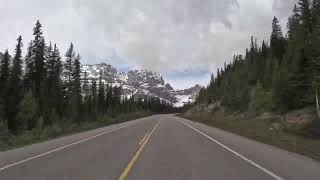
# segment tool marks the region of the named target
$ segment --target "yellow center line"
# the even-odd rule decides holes
[[[154,127],[151,132],[147,135],[145,140],[144,140],[142,144],[138,150],[128,164],[124,170],[119,178],[119,180],[125,180],[125,179],[129,173],[132,168],[134,164],[137,160],[145,146],[149,140],[151,136],[154,132],[158,126],[160,121],[158,121],[158,122]]]
[[[142,140],[141,138],[141,141],[139,143],[140,146],[144,141],[148,135],[149,133],[148,131],[145,136],[144,136]]]

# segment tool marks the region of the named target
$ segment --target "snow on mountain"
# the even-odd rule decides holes
[[[180,107],[187,103],[195,101],[202,86],[197,85],[188,89],[180,90],[174,90],[170,84],[164,81],[162,75],[151,71],[145,70],[131,70],[127,72],[123,72],[119,73],[116,68],[108,64],[104,63],[89,65],[81,65],[81,77],[83,81],[86,73],[89,84],[94,80],[99,81],[101,71],[102,75],[102,82],[109,85],[113,86],[121,86],[123,90],[123,95],[129,98],[133,95],[138,98],[143,98],[146,96],[153,97],[157,97],[164,101],[170,102],[176,107]],[[62,78],[65,82],[67,79],[67,75],[64,70],[62,74]],[[3,55],[0,51],[0,61],[3,57]]]
[[[152,97],[157,97],[163,100],[172,103],[175,107],[180,107],[189,102],[193,102],[196,98],[202,86],[197,85],[188,89],[182,90],[174,90],[169,83],[165,82],[161,74],[156,73],[146,70],[131,70],[127,72],[118,73],[117,69],[108,64],[102,63],[101,64],[89,65],[82,65],[82,72],[81,76],[83,80],[86,72],[89,81],[94,80],[98,81],[100,77],[100,71],[102,74],[102,79],[104,83],[109,85],[116,86],[121,86],[123,90],[123,94],[128,97],[135,95],[138,99],[139,97],[144,98],[145,96]]]

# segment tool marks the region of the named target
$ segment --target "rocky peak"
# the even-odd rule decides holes
[[[88,79],[94,79],[99,80],[100,76],[100,70],[102,73],[102,78],[106,84],[114,86],[122,86],[124,96],[125,95],[130,97],[133,93],[137,98],[152,97],[157,97],[167,101],[177,106],[181,106],[188,102],[193,102],[201,88],[199,85],[183,90],[175,91],[169,83],[165,82],[161,74],[146,70],[131,70],[127,72],[118,73],[117,69],[108,64],[100,63],[101,64],[89,65],[82,65],[82,78],[84,78],[84,72],[86,72]]]

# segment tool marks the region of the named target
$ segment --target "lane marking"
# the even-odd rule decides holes
[[[0,172],[11,167],[27,162],[40,157],[45,156],[52,153],[62,150],[75,145],[88,141],[93,139],[104,135],[110,133],[124,128],[129,126],[131,125],[127,125],[107,131],[93,136],[91,137],[86,138],[72,143],[55,149],[49,151],[44,153],[33,156],[17,162],[10,164],[4,166],[0,168]]]
[[[247,158],[243,155],[233,150],[219,141],[214,139],[208,135],[199,130],[192,126],[186,123],[179,121],[181,123],[185,125],[195,131],[202,135],[208,139],[222,147],[240,158],[245,161],[249,163],[257,168],[261,170],[267,174],[271,176],[277,180],[284,180],[283,178],[279,176],[267,169],[258,164],[251,160]]]
[[[139,145],[141,145],[144,141],[148,135],[150,133],[148,132],[147,132],[144,137],[140,140]]]
[[[158,126],[160,122],[160,119],[157,124],[154,127],[140,147],[136,153],[127,165],[126,167],[120,176],[118,180],[125,180],[133,166],[137,160],[141,153],[144,148],[149,140],[151,136],[154,132]]]

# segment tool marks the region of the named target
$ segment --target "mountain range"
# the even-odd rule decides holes
[[[120,72],[114,67],[108,64],[104,63],[88,65],[82,65],[81,68],[82,72],[81,77],[83,81],[85,78],[85,73],[89,83],[93,80],[99,81],[100,75],[101,74],[102,83],[114,86],[121,86],[123,90],[123,95],[127,95],[129,97],[133,95],[136,97],[140,97],[142,98],[146,96],[151,97],[157,97],[172,104],[176,107],[180,107],[189,102],[193,102],[196,98],[199,92],[202,87],[198,85],[182,90],[176,90],[167,82],[163,78],[161,74],[146,70],[131,70],[127,72]]]

